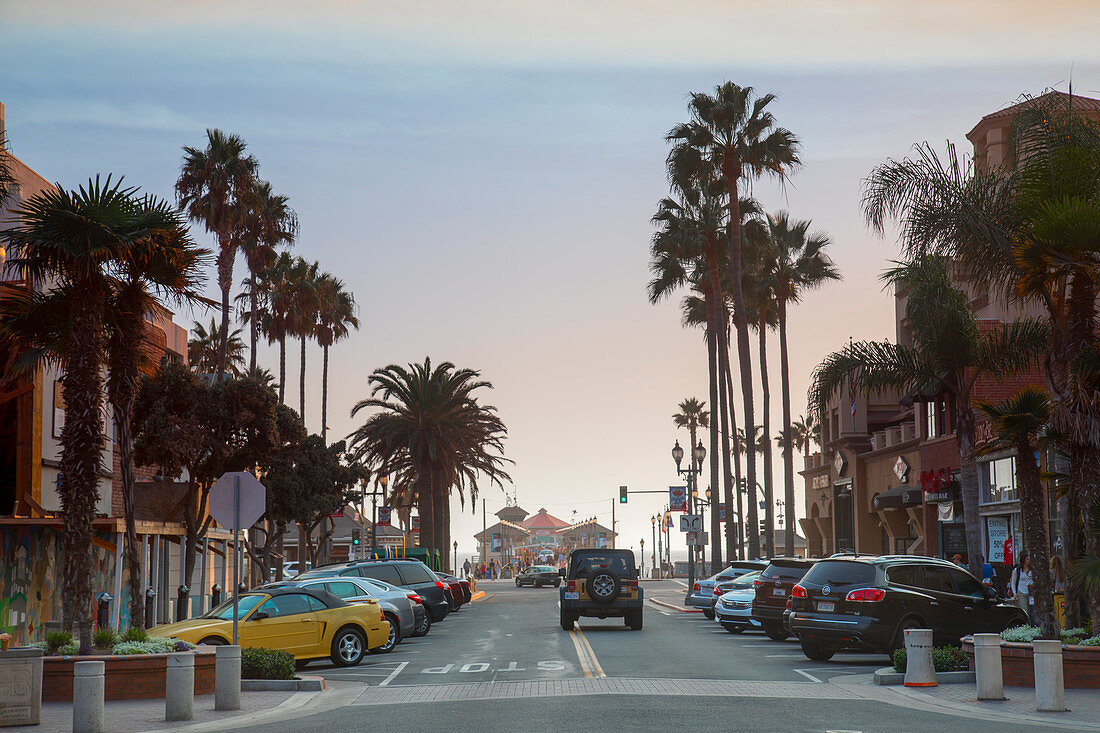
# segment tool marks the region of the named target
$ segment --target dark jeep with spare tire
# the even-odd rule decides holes
[[[638,581],[638,573],[633,552],[629,550],[601,549],[581,549],[572,551],[560,593],[560,616],[562,630],[572,630],[577,619],[582,616],[604,619],[611,617],[623,618],[626,626],[633,630],[640,630],[642,626],[643,593]]]

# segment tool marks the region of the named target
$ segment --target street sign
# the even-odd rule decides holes
[[[266,489],[258,479],[249,472],[225,472],[211,487],[208,502],[208,511],[221,527],[231,530],[250,528],[266,511]],[[235,478],[239,480],[240,503],[239,526],[235,526],[234,487]]]
[[[688,531],[685,536],[688,546],[706,546],[709,541],[708,533],[703,531]]]
[[[680,532],[698,532],[703,530],[701,515],[691,515],[685,514],[680,516]]]

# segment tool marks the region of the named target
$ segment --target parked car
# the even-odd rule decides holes
[[[299,574],[299,563],[296,561],[287,561],[283,563],[283,574],[284,578],[292,578]],[[312,563],[307,561],[306,566],[307,571],[312,568]]]
[[[368,650],[373,653],[386,653],[392,651],[402,639],[413,634],[415,627],[414,603],[403,593],[382,592],[377,586],[373,586],[364,579],[357,577],[340,576],[286,581],[261,586],[259,590],[278,587],[297,587],[319,589],[329,592],[350,604],[374,599],[381,607],[385,618],[390,624],[390,632],[386,644]]]
[[[754,581],[763,571],[757,570],[745,574],[731,580],[724,581],[716,586],[716,590],[722,592],[715,604],[714,611],[716,620],[723,628],[732,633],[740,633],[746,630],[761,627],[760,622],[751,618],[753,600],[755,593]]]
[[[432,623],[431,616],[426,607],[423,598],[418,594],[407,589],[372,578],[365,578],[359,577],[359,581],[378,588],[385,594],[393,593],[402,595],[408,599],[413,605],[415,624],[414,630],[411,636],[416,637],[423,637],[429,633]]]
[[[516,587],[521,587],[527,585],[537,588],[543,585],[552,585],[555,587],[560,587],[562,578],[558,568],[550,566],[529,566],[516,575],[515,580]]]
[[[279,587],[243,593],[238,600],[238,636],[241,647],[262,647],[289,651],[299,662],[328,657],[336,666],[354,666],[359,664],[369,649],[385,645],[389,635],[389,624],[385,619],[380,605],[375,601],[350,604],[323,590],[297,587]],[[152,635],[177,638],[196,644],[223,645],[232,641],[233,603],[231,599],[202,616],[179,622],[157,626],[149,630]]]
[[[334,575],[355,576],[378,580],[410,590],[421,596],[433,622],[438,622],[444,619],[451,609],[451,605],[446,596],[446,586],[427,565],[417,560],[405,559],[368,559],[330,565],[303,573],[299,578],[325,577]]]
[[[471,602],[472,594],[469,582],[467,579],[446,573],[438,573],[436,574],[446,578],[451,581],[457,582],[460,586],[463,604]]]
[[[746,573],[764,569],[768,563],[760,560],[735,560],[729,562],[726,568],[708,578],[696,581],[685,602],[686,606],[703,608],[704,615],[709,619],[715,619],[715,604],[718,594],[715,590],[717,584],[726,581],[732,580]]]
[[[790,634],[783,624],[783,616],[787,600],[794,586],[817,561],[799,558],[784,558],[774,558],[754,581],[755,591],[751,616],[761,624],[769,638],[779,641],[786,639]]]
[[[1007,603],[965,570],[946,560],[916,556],[891,556],[867,557],[847,556],[819,561],[793,588],[791,624],[807,657],[816,661],[827,661],[837,650],[849,648],[892,653],[894,649],[904,646],[904,630],[912,628],[928,628],[933,630],[934,644],[957,643],[961,636],[976,633],[998,633],[1012,626],[1028,623],[1026,614],[1014,604]]]
[[[465,596],[460,581],[456,578],[440,572],[435,572],[436,577],[443,582],[446,587],[451,605],[451,611],[457,611],[465,602]]]

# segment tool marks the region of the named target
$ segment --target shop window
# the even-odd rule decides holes
[[[980,503],[985,504],[1013,501],[1017,498],[1016,493],[1015,458],[1010,456],[979,464],[980,494]]]

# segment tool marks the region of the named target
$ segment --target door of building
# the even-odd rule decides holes
[[[853,488],[851,480],[834,484],[834,524],[835,550],[838,552],[855,550],[854,530],[854,513]]]

